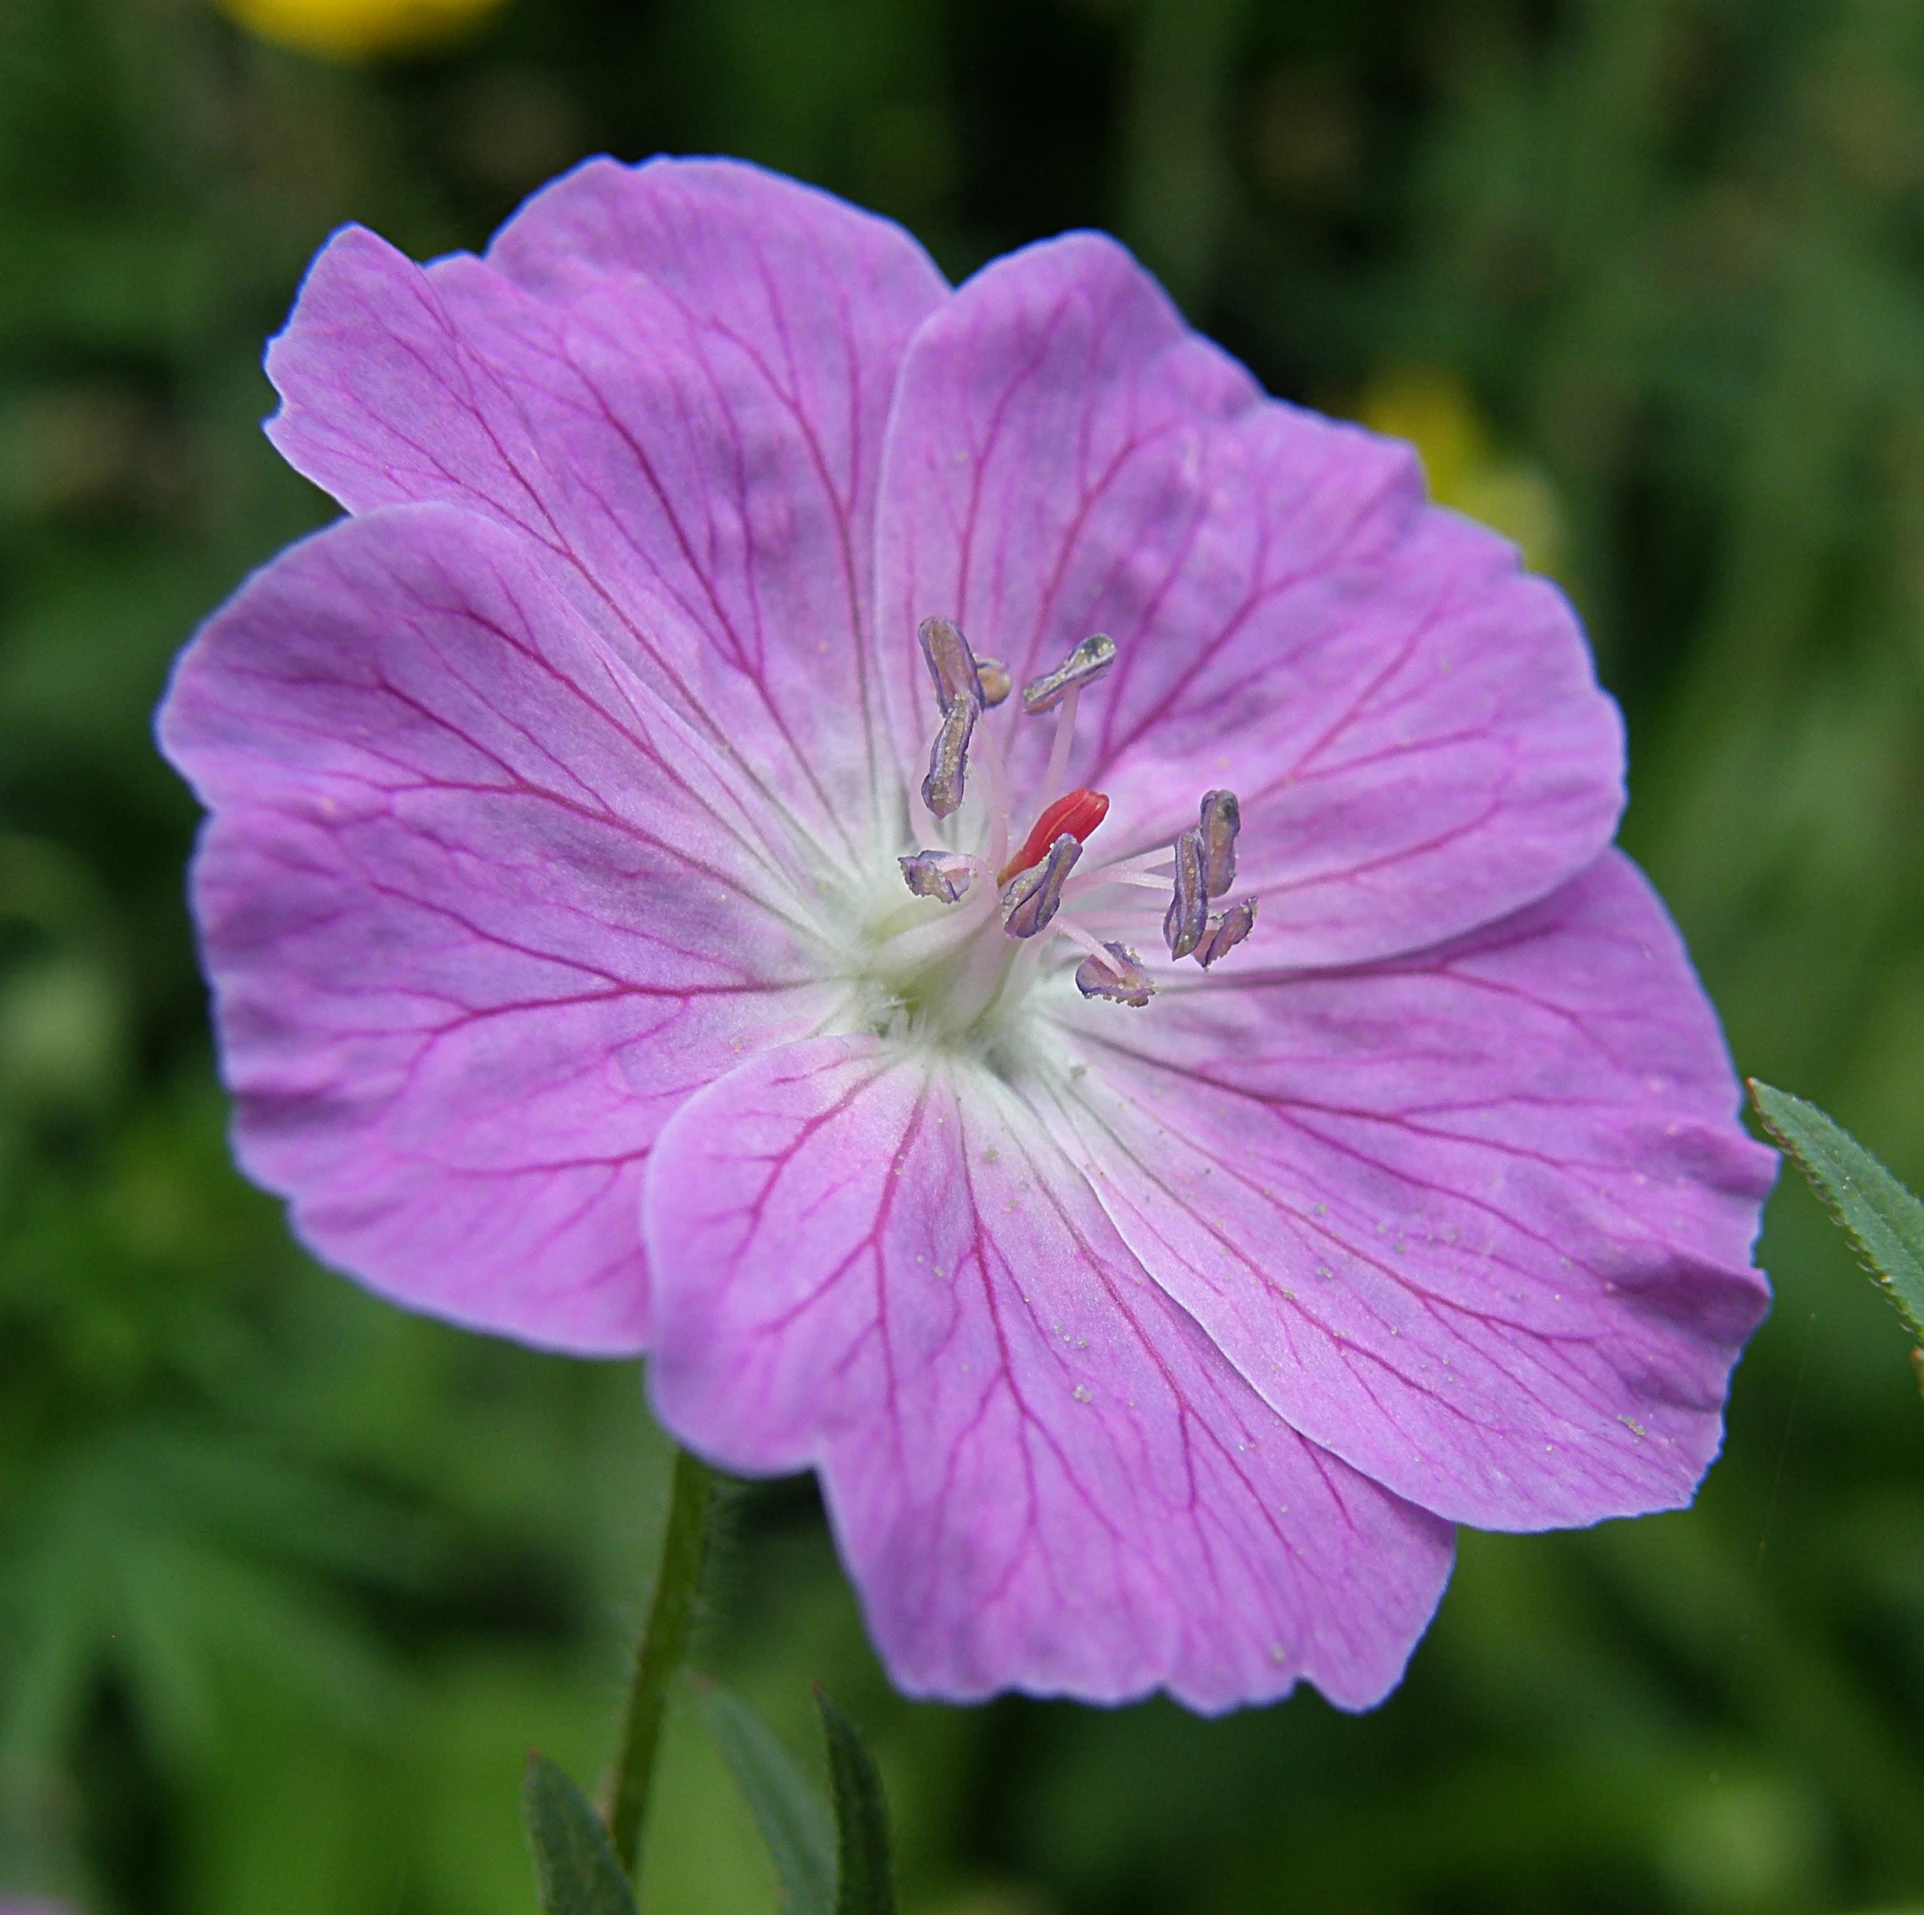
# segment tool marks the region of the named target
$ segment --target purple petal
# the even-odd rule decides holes
[[[921,328],[905,364],[884,470],[877,588],[882,632],[905,630],[930,612],[956,617],[977,647],[1008,660],[1018,684],[1093,630],[1112,634],[1122,653],[1107,681],[1084,700],[1069,782],[1102,788],[1114,801],[1105,844],[1118,853],[1170,842],[1210,784],[1231,786],[1243,801],[1242,888],[1263,894],[1258,947],[1277,964],[1348,963],[1421,947],[1518,908],[1580,871],[1609,842],[1622,802],[1622,733],[1567,604],[1549,584],[1520,576],[1512,547],[1424,501],[1409,449],[1263,398],[1245,373],[1189,331],[1156,285],[1112,241],[1077,234],[992,264]],[[883,658],[896,724],[919,730],[907,659]],[[1049,728],[1030,724],[1011,758],[1018,792],[1038,776]]]
[[[1196,1317],[1256,1389],[1304,1434],[1425,1509],[1486,1528],[1531,1529],[1682,1505],[1717,1451],[1728,1370],[1767,1307],[1767,1286],[1748,1258],[1775,1159],[1736,1123],[1737,1087],[1713,1017],[1659,902],[1630,862],[1614,851],[1548,900],[1449,946],[1370,969],[1317,976],[1239,973],[1237,955],[1195,988],[1165,988],[1150,1014],[1127,1020],[1060,998],[1084,1070],[1055,1113],[1123,1237],[1169,1294]]]
[[[661,1122],[687,1094],[730,1067],[740,1052],[814,1027],[825,1001],[793,926],[799,906],[733,770],[667,711],[552,583],[549,565],[518,537],[447,506],[396,508],[336,526],[280,558],[209,623],[183,658],[161,716],[162,743],[213,812],[195,864],[195,896],[229,1081],[239,1100],[237,1149],[250,1175],[293,1198],[297,1228],[316,1252],[404,1303],[542,1344],[586,1351],[636,1350],[648,1340],[648,1288],[639,1239],[640,1169]]]
[[[458,254],[423,271],[365,230],[343,231],[318,258],[268,365],[284,403],[268,429],[285,456],[355,511],[423,499],[458,502],[528,533],[568,570],[584,607],[682,713],[742,754],[774,797],[826,837],[898,808],[904,767],[871,719],[870,591],[875,496],[884,423],[905,341],[947,290],[923,252],[898,227],[748,165],[657,161],[633,170],[597,160],[542,193],[501,233],[486,262]]]
[[[756,1473],[818,1467],[842,1547],[890,1670],[909,1691],[966,1699],[1007,1687],[1112,1702],[1158,1687],[1206,1711],[1279,1696],[1303,1676],[1342,1706],[1365,1707],[1391,1688],[1440,1594],[1450,1562],[1449,1530],[1304,1441],[1264,1405],[1131,1257],[1082,1179],[994,1077],[967,1062],[909,1057],[862,1037],[808,1041],[751,1061],[689,1103],[661,1136],[644,1211],[659,1300],[654,1399],[671,1430],[730,1468]]]

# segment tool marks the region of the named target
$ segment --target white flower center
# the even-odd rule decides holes
[[[909,897],[872,915],[863,974],[877,1001],[879,1023],[947,1044],[1007,1025],[1063,939],[1081,953],[1073,981],[1085,997],[1142,1008],[1156,988],[1135,947],[1097,932],[1136,930],[1144,889],[1169,897],[1161,928],[1172,962],[1192,955],[1205,969],[1246,937],[1255,922],[1253,898],[1210,916],[1209,903],[1233,885],[1239,810],[1233,793],[1213,789],[1202,798],[1198,822],[1170,846],[1132,859],[1083,862],[1085,843],[1100,825],[1110,802],[1099,791],[1063,789],[1082,690],[1108,673],[1117,652],[1101,634],[1082,642],[1056,670],[1030,683],[1012,703],[1009,672],[994,660],[978,660],[952,620],[925,619],[918,635],[942,711],[921,796],[929,820],[949,831],[973,776],[980,803],[973,845],[918,850],[897,860]],[[1052,712],[1056,730],[1040,788],[1018,814],[1008,784],[1000,728]],[[1013,830],[1018,815],[1029,822],[1019,842]]]

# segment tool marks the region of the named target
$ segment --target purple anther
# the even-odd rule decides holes
[[[967,893],[974,874],[967,860],[956,855],[933,850],[926,850],[897,859],[905,882],[912,893],[944,903],[956,903]]]
[[[1203,845],[1205,887],[1209,898],[1214,899],[1226,893],[1234,883],[1236,867],[1236,841],[1240,828],[1240,808],[1235,793],[1225,789],[1213,789],[1204,794],[1200,807],[1200,833]]]
[[[1099,958],[1093,954],[1083,959],[1075,973],[1075,982],[1081,995],[1139,1008],[1146,1007],[1155,991],[1153,982],[1134,951],[1119,942],[1108,942],[1102,947],[1107,957]]]
[[[938,819],[949,817],[960,807],[964,794],[967,749],[980,708],[975,696],[966,693],[949,702],[931,751],[929,770],[922,785],[922,795],[931,814]]]
[[[922,619],[917,633],[944,714],[966,693],[985,707],[988,703],[978,677],[978,664],[963,633],[954,621],[940,616]]]
[[[1249,936],[1255,922],[1256,900],[1248,897],[1223,913],[1212,918],[1194,953],[1197,963],[1206,969]]]
[[[976,670],[984,709],[993,709],[1005,701],[1009,695],[1013,685],[1012,675],[1007,665],[993,658],[979,657],[976,661]]]
[[[1181,833],[1174,846],[1175,869],[1173,898],[1164,918],[1163,930],[1172,958],[1179,959],[1197,947],[1207,927],[1208,896],[1204,876],[1204,848],[1200,832],[1192,828]]]
[[[1002,893],[1004,927],[1009,936],[1031,938],[1047,927],[1059,909],[1063,884],[1081,854],[1082,845],[1066,832],[1055,839],[1043,861],[1013,878]]]
[[[1118,651],[1114,641],[1105,634],[1096,634],[1081,642],[1055,670],[1030,682],[1022,691],[1022,706],[1029,715],[1038,715],[1054,709],[1071,690],[1079,690],[1099,680],[1113,665]]]

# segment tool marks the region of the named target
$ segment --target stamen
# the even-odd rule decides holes
[[[992,872],[998,869],[1008,850],[1009,822],[1002,757],[996,725],[978,726],[979,735],[972,740],[971,749],[976,755],[973,762],[981,777],[980,795],[988,829],[980,860]]]
[[[994,709],[1006,700],[1013,686],[1012,675],[1007,665],[995,659],[980,656],[976,661],[976,669],[984,709]]]
[[[1199,830],[1184,830],[1175,843],[1174,893],[1162,929],[1173,959],[1180,959],[1196,947],[1207,928],[1208,896],[1204,880],[1204,850]]]
[[[963,805],[971,749],[980,745],[978,802],[985,806],[984,840],[968,853],[937,847],[898,857],[904,884],[913,896],[960,908],[929,914],[904,903],[883,925],[884,976],[940,965],[943,1028],[965,1029],[1004,997],[1027,991],[1058,932],[1082,952],[1073,977],[1083,997],[1142,1008],[1156,995],[1156,985],[1135,948],[1103,937],[1128,933],[1135,913],[1125,896],[1134,887],[1172,886],[1162,928],[1172,959],[1193,955],[1205,970],[1252,935],[1257,901],[1249,898],[1213,916],[1209,905],[1235,885],[1241,805],[1230,789],[1210,789],[1201,798],[1197,826],[1183,831],[1169,850],[1141,851],[1073,878],[1085,843],[1111,808],[1106,794],[1083,786],[1052,798],[1066,782],[1081,694],[1110,672],[1119,650],[1105,633],[1086,637],[1055,669],[1021,688],[1025,714],[1053,714],[1055,734],[1036,801],[1041,809],[1013,856],[1009,856],[1010,818],[994,725],[977,732],[982,715],[1010,698],[1013,675],[1003,661],[977,657],[955,620],[935,616],[921,621],[917,636],[943,712],[920,793],[934,819],[951,818]],[[1021,942],[1015,951],[980,940],[998,914],[1006,935]]]
[[[949,817],[960,807],[964,794],[967,748],[981,707],[972,692],[966,692],[950,700],[931,752],[929,771],[921,787],[923,799],[932,815],[938,819]]]
[[[971,886],[969,893],[955,908],[889,932],[879,946],[887,953],[892,967],[898,972],[941,962],[972,944],[995,951],[991,941],[977,936],[1000,911],[1000,893],[994,885]]]
[[[959,626],[947,618],[929,617],[921,621],[917,634],[944,713],[948,712],[956,700],[965,695],[973,697],[980,706],[989,704],[979,679],[977,662]]]
[[[1247,937],[1253,928],[1256,912],[1256,900],[1250,897],[1211,919],[1206,933],[1197,945],[1194,955],[1199,965],[1206,969]]]
[[[1046,927],[1060,908],[1063,884],[1081,854],[1081,843],[1066,831],[1053,841],[1044,860],[1012,881],[1002,893],[1005,931],[1014,938],[1032,938]]]
[[[1102,678],[1114,663],[1117,653],[1115,642],[1105,634],[1095,634],[1078,644],[1061,666],[1025,686],[1022,693],[1023,710],[1030,715],[1039,715],[1054,709],[1069,691],[1082,689]]]
[[[1080,841],[1085,841],[1106,815],[1110,802],[1106,795],[1087,788],[1079,788],[1058,799],[1042,811],[1020,849],[999,874],[998,882],[1005,883],[1017,873],[1041,861],[1057,837],[1065,832]]]
[[[1038,800],[1046,805],[1062,790],[1073,745],[1081,695],[1080,687],[1071,686],[1056,707],[1050,755],[1037,794]]]
[[[1075,971],[1075,984],[1085,998],[1097,998],[1138,1008],[1146,1007],[1154,993],[1154,985],[1135,952],[1119,942],[1109,942],[1102,947],[1106,956],[1086,956]]]
[[[1103,877],[1109,881],[1134,881],[1141,878],[1159,887],[1169,882],[1166,870],[1174,856],[1173,847],[1166,846],[1135,856],[1116,860],[1102,867]]]
[[[933,898],[943,903],[956,903],[967,893],[974,873],[968,860],[953,854],[931,850],[897,858],[908,889],[917,896]]]
[[[1234,793],[1224,789],[1213,789],[1204,794],[1200,807],[1200,832],[1203,844],[1205,885],[1208,897],[1214,899],[1226,893],[1234,883],[1236,864],[1235,846],[1240,827],[1240,806]]]

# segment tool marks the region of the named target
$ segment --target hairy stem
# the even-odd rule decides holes
[[[706,1552],[715,1488],[714,1473],[691,1453],[677,1449],[660,1564],[646,1622],[638,1642],[605,1816],[616,1855],[631,1882],[638,1880],[644,1822],[652,1782],[668,1685],[681,1663],[688,1643]]]

